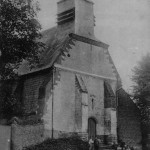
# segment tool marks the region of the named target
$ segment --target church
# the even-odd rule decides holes
[[[53,139],[70,137],[74,136],[78,136],[85,140],[96,137],[100,139],[103,149],[110,147],[111,143],[122,141],[126,144],[138,150],[142,149],[143,141],[140,118],[140,112],[130,95],[125,92],[121,85],[121,80],[119,75],[108,50],[109,45],[96,38],[94,33],[95,21],[94,12],[93,8],[94,4],[92,0],[59,0],[57,3],[57,25],[54,27],[42,32],[42,37],[40,40],[45,44],[45,48],[40,57],[40,63],[34,68],[30,69],[28,62],[24,61],[18,70],[19,78],[15,80],[6,81],[6,85],[7,91],[16,96],[17,103],[19,103],[17,112],[20,112],[8,118],[3,116],[2,109],[2,105],[0,105],[0,149],[9,149],[10,145],[14,150],[20,150],[26,147],[40,143],[41,143],[48,138]],[[0,81],[0,95],[3,85]]]
[[[86,139],[96,136],[106,143],[117,142],[117,118],[116,109],[117,105],[116,98],[117,83],[121,81],[108,51],[109,46],[96,38],[94,34],[95,19],[93,11],[93,2],[90,0],[60,0],[57,4],[57,26],[42,32],[42,40],[46,45],[46,49],[40,59],[40,63],[36,69],[29,70],[26,63],[21,66],[18,71],[21,76],[19,83],[24,88],[18,88],[23,105],[25,114],[30,114],[33,112],[44,121],[44,137],[59,138],[76,134]]]

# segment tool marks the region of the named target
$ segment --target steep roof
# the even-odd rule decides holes
[[[54,27],[50,29],[46,30],[42,32],[42,38],[39,40],[44,43],[46,47],[44,51],[41,55],[40,58],[40,62],[35,68],[31,69],[30,70],[29,63],[27,61],[23,61],[21,66],[19,67],[18,71],[17,71],[19,75],[23,75],[27,74],[41,70],[45,69],[50,68],[63,51],[68,47],[70,42],[71,42],[71,38],[67,35],[72,32],[72,25],[70,24],[67,29],[61,30],[61,28]]]
[[[42,32],[42,36],[41,40],[46,46],[45,51],[41,54],[40,59],[40,64],[34,68],[32,69],[30,69],[29,64],[28,62],[24,61],[20,67],[19,66],[18,73],[20,75],[24,75],[42,70],[46,69],[51,67],[60,55],[64,53],[73,43],[73,42],[71,41],[76,40],[104,48],[105,54],[109,57],[109,61],[112,65],[112,69],[116,76],[118,80],[119,83],[120,81],[120,77],[108,51],[108,45],[96,39],[90,39],[82,36],[76,35],[78,34],[73,34],[74,32],[73,26],[74,27],[71,23],[66,26],[67,27],[63,26],[63,28],[58,28],[57,26],[50,29],[46,30]]]

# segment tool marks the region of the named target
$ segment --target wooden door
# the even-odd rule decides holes
[[[95,119],[91,118],[89,118],[88,123],[88,135],[90,139],[91,137],[95,138],[96,134],[96,123]]]

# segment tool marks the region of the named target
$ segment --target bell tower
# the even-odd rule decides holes
[[[58,27],[62,27],[67,26],[71,22],[74,29],[74,33],[79,35],[89,37],[89,38],[94,36],[94,20],[93,5],[94,3],[90,0],[60,0],[57,4],[57,23]]]

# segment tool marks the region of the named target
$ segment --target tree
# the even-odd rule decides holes
[[[134,81],[135,85],[133,88],[134,90],[134,98],[136,99],[138,107],[140,108],[141,112],[142,123],[146,125],[150,125],[150,54],[147,54],[147,55],[143,57],[136,67],[135,67],[133,71],[134,75],[133,74],[132,80]]]
[[[11,117],[18,112],[14,113],[14,109],[18,111],[18,104],[20,105],[16,97],[17,96],[12,93],[12,85],[6,86],[8,80],[16,79],[17,75],[18,75],[16,70],[17,70],[22,63],[23,61],[27,61],[29,64],[30,68],[34,67],[35,66],[39,63],[39,57],[41,52],[43,51],[44,45],[40,40],[41,36],[40,31],[41,27],[37,19],[37,13],[40,9],[38,3],[33,0],[0,0],[0,81],[1,79],[0,86],[0,92],[1,106],[2,112],[6,115],[11,114],[10,118]]]
[[[39,61],[39,49],[42,49],[43,45],[43,43],[38,40],[41,36],[40,31],[41,27],[39,23],[36,18],[37,17],[37,13],[39,10],[38,3],[33,3],[33,0],[0,0],[0,72],[1,80],[6,80],[12,78],[17,74],[15,70],[18,69],[19,65],[25,60],[29,62],[30,66],[31,67],[35,66]]]

